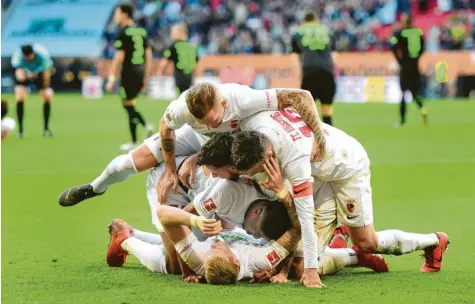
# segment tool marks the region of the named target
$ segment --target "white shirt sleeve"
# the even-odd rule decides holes
[[[217,179],[210,186],[210,187],[196,196],[193,201],[194,206],[199,215],[209,218],[216,214],[225,214],[230,205],[236,200],[237,194],[235,190],[231,187],[225,187],[227,180]]]
[[[289,252],[283,247],[276,242],[271,243],[273,244],[267,246],[261,247],[254,247],[254,250],[250,250],[249,267],[251,272],[257,271],[261,269],[271,269],[275,267],[283,260],[288,256]]]
[[[168,106],[164,114],[164,119],[166,124],[170,129],[175,130],[180,128],[187,123],[191,115],[187,107],[184,95],[187,92],[183,92],[177,100],[172,101]]]
[[[242,119],[248,117],[257,113],[261,111],[268,110],[278,110],[278,104],[276,91],[274,89],[262,90],[256,90],[244,85],[240,85],[235,87],[235,99],[233,102],[236,104],[238,112]]]

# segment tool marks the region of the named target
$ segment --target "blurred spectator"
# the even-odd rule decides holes
[[[412,11],[417,22],[417,14],[438,14],[446,12],[474,8],[475,0],[429,0],[419,1],[411,7],[411,0],[275,0],[269,1],[255,0],[132,0],[137,9],[136,21],[146,28],[151,38],[150,44],[153,50],[154,56],[159,56],[167,45],[171,42],[169,36],[171,25],[177,22],[184,21],[188,24],[190,41],[199,45],[199,56],[210,54],[261,53],[283,53],[289,49],[291,37],[295,34],[306,12],[319,12],[322,22],[328,26],[333,33],[333,48],[337,51],[357,51],[388,50],[388,35],[375,35],[381,28],[395,23],[398,13]],[[455,12],[456,18],[427,27],[426,32],[427,49],[432,52],[440,50],[468,49],[473,48],[475,18],[473,12],[459,16]],[[115,27],[110,23],[106,28],[104,36],[106,41],[103,55],[109,59],[114,53],[110,43],[114,39]]]

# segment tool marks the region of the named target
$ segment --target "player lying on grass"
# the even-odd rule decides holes
[[[320,122],[313,99],[307,91],[291,89],[265,90],[254,90],[246,86],[235,84],[227,84],[216,86],[209,83],[199,83],[181,94],[178,98],[169,105],[160,123],[161,132],[145,140],[143,144],[128,154],[121,155],[113,159],[107,166],[100,176],[90,183],[68,189],[60,195],[59,202],[62,206],[72,206],[84,200],[104,193],[109,186],[123,181],[132,175],[153,168],[165,160],[168,165],[167,173],[162,184],[168,183],[160,188],[160,201],[166,201],[166,197],[171,184],[176,192],[178,185],[178,175],[183,184],[189,188],[188,177],[191,176],[191,184],[194,179],[196,155],[190,158],[179,173],[174,171],[176,166],[173,157],[178,156],[189,156],[198,152],[201,147],[208,138],[206,134],[212,132],[229,132],[238,130],[239,121],[260,111],[270,109],[280,109],[293,105],[302,115],[315,132],[319,146],[324,147],[324,138],[319,130]],[[165,149],[162,156],[162,145]],[[323,149],[320,154],[324,153]]]
[[[421,268],[422,272],[438,272],[442,265],[442,259],[448,243],[448,236],[442,232],[427,234],[408,233],[400,230],[388,230],[376,232],[373,225],[372,200],[372,193],[370,181],[370,163],[367,153],[359,142],[342,131],[323,123],[326,140],[326,148],[327,154],[322,162],[311,162],[312,175],[317,179],[330,183],[334,193],[334,203],[338,211],[340,222],[348,227],[349,232],[352,243],[361,250],[367,252],[399,255],[419,250],[424,250],[425,262]],[[284,120],[285,112],[264,112],[257,114],[251,118],[242,121],[241,126],[242,131],[234,139],[232,150],[233,165],[244,174],[255,177],[266,172],[264,165],[269,158],[278,156],[279,164],[284,172],[288,171],[288,157],[296,157],[292,155],[282,155],[286,148],[278,138],[278,134],[284,132],[299,133]],[[287,118],[295,121],[302,120],[297,113],[292,112]],[[274,120],[283,126],[280,130],[271,127]],[[294,189],[294,195],[302,190]]]

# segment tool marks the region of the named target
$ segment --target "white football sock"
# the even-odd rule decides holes
[[[378,239],[378,253],[388,254],[399,255],[415,251],[416,250],[422,250],[426,248],[431,246],[438,245],[439,241],[438,237],[435,233],[429,234],[422,234],[410,233],[399,230],[384,230],[386,231],[376,232]]]
[[[167,274],[165,252],[163,246],[150,244],[142,241],[134,237],[130,237],[122,242],[121,246],[124,250],[138,258],[143,265],[147,268],[153,272]]]
[[[358,259],[356,253],[353,249],[349,248],[345,248],[331,249],[333,248],[326,247],[323,257],[327,256],[330,257],[334,257],[339,259],[342,260],[345,266],[357,265],[358,263]]]
[[[135,229],[134,229],[132,233],[132,236],[142,241],[151,244],[160,245],[164,244],[163,243],[161,236],[162,235],[146,232],[142,231]]]
[[[110,185],[121,182],[128,178],[131,175],[137,173],[132,157],[132,152],[128,153],[130,154],[121,155],[113,159],[107,166],[100,176],[95,179],[91,184],[94,192],[97,193],[103,193]]]

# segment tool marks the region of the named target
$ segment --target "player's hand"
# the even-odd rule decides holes
[[[200,283],[203,278],[203,277],[199,275],[193,274],[194,275],[189,275],[184,278],[184,282],[189,283]]]
[[[143,82],[141,90],[141,92],[145,92],[148,86],[149,79],[148,78],[148,77],[144,79]]]
[[[290,282],[287,278],[287,277],[288,276],[283,273],[279,273],[271,278],[270,281],[272,283],[285,283]]]
[[[185,186],[189,189],[191,189],[193,184],[195,183],[196,169],[196,165],[198,157],[198,154],[194,154],[186,159],[182,165],[178,173],[178,177],[181,182]]]
[[[110,93],[113,91],[114,83],[115,81],[111,79],[110,78],[107,82],[106,86],[106,90]]]
[[[263,180],[258,183],[263,187],[273,192],[278,193],[284,189],[284,183],[280,168],[277,161],[274,157],[270,157],[265,160],[263,165],[265,172],[268,176],[268,180],[264,182]]]
[[[157,191],[158,199],[159,203],[164,204],[167,200],[167,195],[171,188],[175,193],[177,192],[178,184],[178,178],[177,174],[167,169],[166,169],[165,173],[160,177],[158,182],[157,185]]]
[[[317,272],[317,268],[305,268],[300,283],[306,287],[313,288],[322,288],[322,284]]]
[[[254,273],[252,279],[251,278],[250,283],[269,283],[273,275],[272,270],[265,269],[261,269],[255,272]]]
[[[208,219],[202,216],[194,216],[190,221],[192,227],[196,227],[200,229],[204,234],[208,236],[212,236],[219,235],[219,234],[222,230],[222,228],[221,221],[214,219]]]

